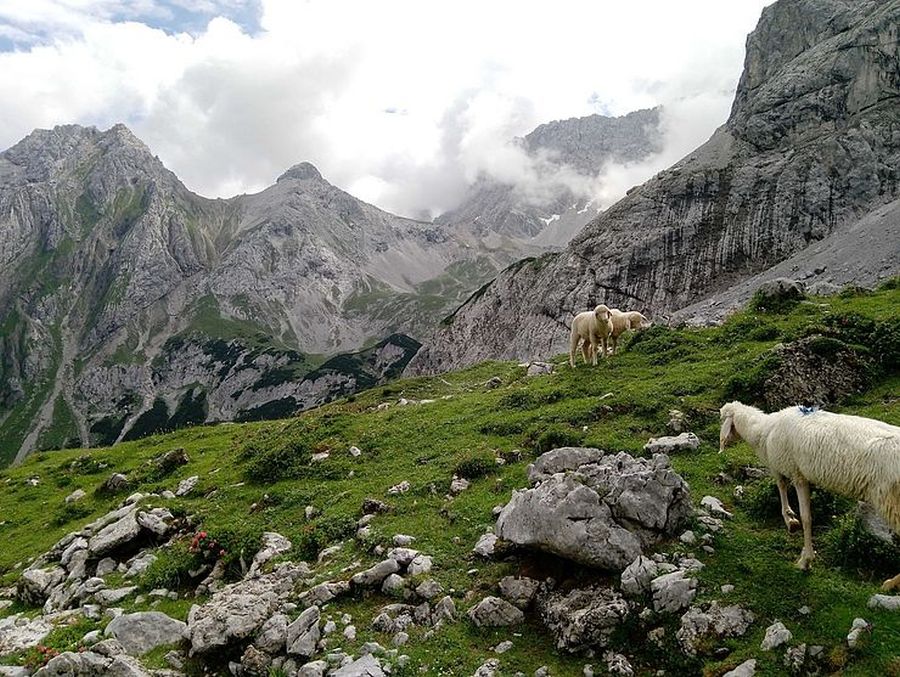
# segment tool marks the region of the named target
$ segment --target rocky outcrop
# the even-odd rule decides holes
[[[121,614],[113,619],[106,627],[105,634],[114,638],[123,646],[126,652],[132,655],[139,656],[148,652],[159,646],[180,643],[186,636],[187,625],[183,622],[173,619],[163,613],[154,611]]]
[[[409,374],[436,373],[487,359],[533,359],[564,349],[571,314],[599,303],[635,308],[657,317],[716,293],[773,266],[897,199],[899,187],[900,139],[897,135],[900,50],[897,40],[898,1],[781,0],[764,9],[757,28],[748,39],[744,70],[729,119],[702,147],[630,193],[584,228],[565,251],[512,265],[459,308],[429,340],[408,367]],[[886,251],[878,246],[867,248],[869,263],[860,268],[881,271]]]
[[[564,448],[548,452],[540,457],[529,471],[533,488],[516,491],[500,514],[495,529],[498,536],[517,545],[534,547],[592,567],[621,571],[647,549],[664,538],[676,535],[690,513],[690,498],[687,484],[670,466],[667,456],[657,455],[650,459],[636,459],[625,453],[604,455],[600,450]]]

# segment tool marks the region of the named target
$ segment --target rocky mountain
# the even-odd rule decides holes
[[[797,254],[798,271],[806,266],[802,252],[815,253],[828,238],[849,234],[845,244],[830,242],[833,252],[855,248],[854,225],[877,217],[879,209],[898,199],[900,155],[900,0],[781,0],[765,9],[754,32],[748,37],[744,69],[728,120],[703,146],[627,195],[585,227],[563,252],[518,262],[472,296],[427,342],[408,368],[411,373],[438,372],[489,358],[506,359],[552,354],[566,346],[566,329],[572,314],[601,302],[667,316],[677,309],[721,293]],[[897,270],[896,225],[888,225],[893,238],[871,245],[856,260],[864,270],[886,275]]]
[[[311,164],[300,164],[286,171],[274,185],[258,194],[211,200],[193,194],[123,125],[104,131],[72,125],[37,131],[0,155],[0,457],[7,460],[48,444],[111,442],[131,434],[192,422],[255,417],[268,410],[280,413],[317,404],[347,390],[348,380],[377,381],[406,363],[419,344],[405,337],[383,338],[397,331],[419,335],[522,250],[495,236],[489,246],[482,237],[463,228],[424,223],[391,215],[360,201],[328,183]],[[360,375],[326,369],[325,357],[371,345],[372,363]]]
[[[538,127],[523,138],[514,140],[533,164],[538,184],[530,188],[508,184],[483,176],[472,186],[462,204],[437,218],[436,223],[469,225],[477,232],[494,232],[529,241],[547,248],[560,248],[600,211],[582,189],[610,162],[625,164],[644,160],[662,149],[659,108],[635,111],[620,117],[597,115],[551,122]]]

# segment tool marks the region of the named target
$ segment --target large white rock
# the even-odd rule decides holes
[[[531,546],[592,567],[621,571],[652,545],[664,538],[677,534],[691,512],[688,484],[670,467],[667,456],[658,455],[651,459],[636,459],[623,452],[613,455],[603,455],[597,450],[563,448],[549,452],[537,460],[529,474],[536,486],[515,492],[499,516],[495,530],[500,538],[522,546]],[[568,468],[580,462],[574,470]]]
[[[318,606],[310,606],[299,617],[287,626],[286,642],[288,654],[311,658],[315,653],[317,644],[321,636],[319,624],[320,618],[320,611]]]
[[[603,647],[607,645],[614,630],[626,620],[629,614],[628,602],[615,590],[600,586],[593,586],[588,588],[572,590],[568,592],[556,591],[539,595],[537,601],[537,606],[542,622],[555,637],[557,648],[574,652],[591,647]]]
[[[503,599],[489,595],[468,610],[467,614],[477,627],[494,627],[518,624],[524,622],[524,615],[520,609]]]
[[[123,545],[131,541],[139,535],[141,528],[137,520],[137,508],[132,508],[115,522],[105,526],[88,540],[88,547],[92,557],[101,557]]]

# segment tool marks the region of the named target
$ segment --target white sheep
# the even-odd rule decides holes
[[[649,328],[653,323],[649,320],[638,311],[621,311],[617,309],[610,309],[610,317],[613,328],[611,335],[612,343],[612,353],[616,355],[618,338],[627,331]]]
[[[774,476],[779,490],[783,518],[789,531],[794,531],[798,526],[796,516],[789,504],[786,481],[790,479],[796,488],[805,543],[796,566],[806,570],[815,556],[812,541],[812,523],[810,503],[810,483],[830,491],[868,502],[881,514],[894,531],[900,533],[900,428],[874,419],[832,413],[808,407],[789,407],[770,415],[739,402],[730,402],[721,407],[720,454],[730,441],[741,438],[749,444]],[[883,588],[888,591],[900,586],[900,574],[884,583]]]
[[[597,365],[598,345],[602,344],[602,355],[606,357],[608,337],[612,331],[609,308],[602,304],[596,306],[594,310],[580,313],[573,319],[571,327],[569,362],[571,367],[575,367],[575,353],[580,342],[585,364],[590,360],[593,365]]]

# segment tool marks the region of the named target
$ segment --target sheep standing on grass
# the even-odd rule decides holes
[[[615,355],[617,351],[617,344],[619,336],[630,330],[635,330],[649,328],[653,323],[649,320],[638,311],[621,311],[617,309],[610,309],[610,317],[613,328],[611,333],[612,347],[612,353]]]
[[[606,357],[608,337],[612,331],[609,308],[602,304],[596,306],[593,311],[587,311],[577,314],[572,322],[571,328],[569,362],[571,367],[575,368],[575,354],[580,342],[585,364],[590,358],[592,365],[597,365],[598,345],[602,344],[602,355]]]
[[[783,518],[789,531],[794,531],[797,526],[796,516],[790,506],[787,491],[787,479],[791,480],[796,488],[805,543],[796,567],[806,570],[815,556],[812,540],[812,523],[810,503],[810,485],[814,484],[830,491],[870,503],[884,518],[894,531],[900,532],[900,428],[869,418],[831,413],[808,407],[789,407],[775,413],[768,414],[739,402],[730,402],[721,407],[720,454],[729,441],[742,438],[752,447],[774,476],[779,490]],[[900,587],[900,574],[884,583],[884,591]]]

